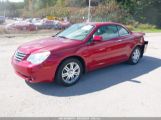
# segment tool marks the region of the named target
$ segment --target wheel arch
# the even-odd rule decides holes
[[[80,61],[83,67],[83,73],[87,72],[86,71],[86,65],[85,60],[81,57],[76,55],[72,55],[72,56],[65,57],[65,58],[61,60],[56,70],[56,72],[57,72],[60,66],[65,60],[70,59],[76,59]]]
[[[144,51],[144,45],[138,44],[134,46],[133,46],[129,55],[129,57],[130,57],[133,51],[136,47],[139,47],[141,51],[141,57],[143,57]]]
[[[141,57],[143,57],[144,51],[144,45],[137,45],[134,49],[137,47],[139,47],[141,51]]]

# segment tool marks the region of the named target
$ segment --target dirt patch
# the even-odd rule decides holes
[[[4,29],[6,28],[0,27],[0,34],[7,34],[7,31]]]
[[[33,36],[50,36],[54,35],[59,32],[61,31],[58,30],[40,30],[31,32],[25,31],[12,31],[8,32],[8,30],[6,33],[5,29],[0,29],[0,38],[9,38],[18,37]]]

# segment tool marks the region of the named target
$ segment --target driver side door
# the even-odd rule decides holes
[[[93,36],[98,35],[96,36],[100,36],[104,39],[102,41],[96,42],[94,40],[88,45],[88,49],[89,57],[90,58],[88,62],[88,68],[92,70],[95,69],[103,67],[107,65],[110,65],[118,62],[122,60],[123,60],[123,56],[124,56],[122,51],[123,49],[122,44],[122,40],[121,42],[117,27],[116,25],[105,25],[107,26],[102,26],[97,29],[97,30],[93,35]]]

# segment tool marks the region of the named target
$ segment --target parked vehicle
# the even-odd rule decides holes
[[[37,27],[33,24],[29,22],[23,21],[17,21],[17,22],[10,24],[6,25],[6,29],[9,30],[17,30],[24,31],[22,30],[27,31],[33,31],[37,30]]]
[[[36,23],[41,21],[43,19],[39,18],[33,18],[31,22],[32,23]]]
[[[53,20],[49,20],[45,19],[41,21],[40,22],[35,24],[36,23],[33,23],[37,26],[39,27],[37,28],[46,29],[64,29],[70,26],[71,25],[69,21],[65,21]]]
[[[57,28],[60,29],[65,29],[67,28],[72,24],[68,21],[59,21],[57,25]]]
[[[53,37],[45,38],[40,40],[27,43],[20,46],[15,53],[12,58],[12,64],[17,74],[23,78],[27,81],[32,83],[48,81],[49,82],[55,81],[61,85],[70,86],[76,83],[81,77],[83,73],[96,69],[110,65],[118,63],[127,61],[129,63],[134,65],[138,63],[141,58],[142,58],[148,43],[147,41],[144,41],[144,33],[137,33],[129,31],[126,27],[120,24],[111,22],[106,22],[104,23],[85,23],[75,24],[70,27],[62,32]]]
[[[28,18],[23,21],[28,22],[32,23],[32,18]]]
[[[33,19],[32,19],[31,23],[36,26],[37,29],[43,29],[43,21],[45,21],[39,18],[35,18]]]
[[[55,24],[54,26],[54,20],[43,20],[43,29],[50,29],[54,28]]]
[[[5,17],[4,16],[0,16],[0,24],[3,24],[5,21]]]

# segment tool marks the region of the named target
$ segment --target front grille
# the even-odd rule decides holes
[[[15,56],[14,55],[15,60],[19,62],[23,60],[25,58],[26,54],[19,51],[16,51]]]

